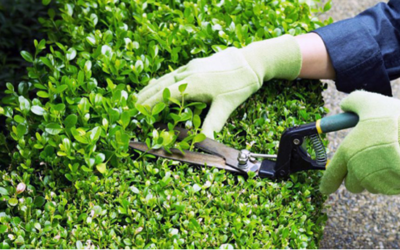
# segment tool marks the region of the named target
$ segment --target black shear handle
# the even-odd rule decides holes
[[[321,163],[311,158],[302,146],[305,137],[318,136],[318,134],[331,132],[353,127],[358,123],[359,117],[353,113],[342,113],[337,115],[326,117],[316,122],[290,128],[285,131],[282,136],[280,141],[277,161],[264,160],[261,165],[259,172],[259,176],[263,178],[274,178],[283,177],[295,172],[309,170],[325,170],[325,164],[321,165]],[[323,147],[322,142],[320,147]]]

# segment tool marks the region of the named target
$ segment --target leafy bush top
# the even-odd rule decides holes
[[[317,247],[325,217],[321,212],[323,198],[317,190],[319,173],[301,173],[292,176],[290,180],[269,181],[251,177],[247,179],[214,169],[200,168],[135,152],[129,149],[129,141],[133,139],[145,141],[152,147],[191,149],[193,142],[203,139],[198,130],[205,104],[171,99],[166,91],[164,102],[152,108],[135,105],[137,92],[153,78],[158,77],[186,63],[192,58],[207,56],[228,46],[242,47],[254,41],[275,37],[285,33],[297,35],[314,29],[324,24],[312,17],[312,8],[299,0],[283,1],[222,1],[200,0],[196,1],[90,0],[71,1],[58,0],[59,13],[49,8],[48,17],[39,19],[47,33],[47,40],[35,41],[35,53],[21,52],[22,57],[32,64],[24,81],[16,88],[7,83],[7,98],[3,98],[0,113],[7,117],[5,133],[0,135],[2,169],[1,184],[0,240],[3,247],[55,248],[80,247],[84,244],[105,248],[137,247],[180,248],[211,248],[226,247],[249,248]],[[322,87],[318,82],[268,82],[258,93],[240,107],[217,138],[228,145],[260,152],[276,153],[280,134],[288,127],[317,119],[325,112],[321,95]],[[171,127],[182,125],[192,128],[193,134],[187,141],[176,143],[174,131],[156,131],[152,125],[159,120],[168,121]]]

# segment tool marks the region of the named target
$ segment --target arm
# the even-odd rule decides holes
[[[400,75],[400,1],[396,0],[392,0],[387,3],[379,3],[374,7],[366,10],[355,17],[337,22],[328,26],[317,29],[313,33],[297,37],[299,43],[302,51],[303,59],[303,68],[299,77],[308,78],[324,78],[335,79],[337,89],[344,92],[351,92],[357,89],[362,89],[387,95],[391,95],[391,91],[390,80],[397,79]]]
[[[332,63],[324,43],[320,36],[314,33],[310,33],[308,34],[302,35],[295,37],[299,45],[301,51],[302,57],[302,66],[301,71],[299,77],[309,79],[335,79],[335,71],[332,65]]]

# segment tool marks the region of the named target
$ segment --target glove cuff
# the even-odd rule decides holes
[[[297,78],[300,73],[302,62],[302,57],[299,45],[295,38],[290,35],[284,35],[277,38],[269,39],[262,41],[254,42],[244,48],[240,49],[248,63],[255,72],[261,82],[267,81],[273,78],[292,80]]]

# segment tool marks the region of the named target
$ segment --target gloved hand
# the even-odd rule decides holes
[[[211,103],[210,110],[206,117],[202,126],[203,132],[208,138],[213,138],[213,131],[219,132],[231,113],[243,102],[261,87],[263,82],[273,78],[288,79],[294,79],[299,75],[301,67],[301,52],[296,40],[291,35],[285,35],[278,38],[271,39],[253,43],[241,49],[231,47],[206,58],[195,59],[191,61],[186,65],[162,77],[151,83],[139,92],[137,103],[152,107],[162,100],[163,89],[168,88],[171,93],[171,97],[180,98],[179,85],[188,83],[185,93],[187,94],[185,100],[190,101],[198,101],[207,103]]]
[[[400,100],[384,96],[379,94],[362,91],[355,91],[342,101],[341,108],[345,111],[355,112],[359,115],[359,122],[344,140],[338,149],[330,163],[329,163],[322,179],[320,188],[321,192],[328,194],[336,191],[344,179],[346,188],[351,192],[356,193],[360,193],[365,189],[372,193],[378,193],[392,195],[400,193],[400,159],[399,136]]]

